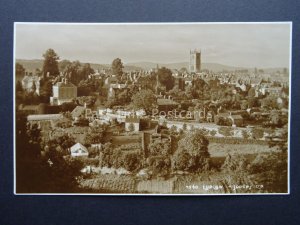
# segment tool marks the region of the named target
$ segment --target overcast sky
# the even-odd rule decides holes
[[[185,62],[189,61],[189,49],[201,49],[202,53],[202,62],[210,62],[223,64],[233,66],[267,68],[268,67],[289,67],[290,45],[290,24],[180,24],[148,25],[142,24],[136,25],[88,24],[65,24],[61,25],[55,24],[16,24],[16,42],[15,55],[17,59],[41,59],[44,52],[49,48],[53,48],[61,59],[78,60],[85,62],[110,64],[114,58],[120,57],[124,63],[140,62],[144,61],[158,63],[164,63]]]

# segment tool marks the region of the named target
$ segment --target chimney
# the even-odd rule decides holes
[[[168,99],[171,99],[171,96],[168,96]]]
[[[84,104],[84,108],[87,108],[87,104],[85,102]]]

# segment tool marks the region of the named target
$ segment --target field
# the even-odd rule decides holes
[[[252,154],[256,154],[264,152],[269,152],[275,149],[276,148],[269,148],[269,146],[264,144],[265,145],[259,144],[230,144],[218,143],[210,142],[208,148],[211,155],[211,157],[224,157],[229,153],[235,153],[247,155]]]
[[[112,141],[113,144],[118,145],[134,144],[139,143],[141,142],[140,137],[141,139],[140,135],[130,135],[132,136],[127,135],[125,136],[113,136],[111,137]]]
[[[82,180],[80,183],[80,187],[83,189],[86,189],[93,192],[106,193],[134,193],[136,190],[136,183],[133,177],[127,176],[111,175],[113,174],[107,175],[101,175],[99,174],[94,177],[89,179]]]

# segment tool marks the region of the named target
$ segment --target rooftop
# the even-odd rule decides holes
[[[87,152],[87,150],[85,146],[84,147],[81,143],[77,143],[70,148],[71,149],[71,153],[72,152],[80,148],[81,149],[82,149]]]
[[[63,115],[61,114],[39,114],[35,115],[28,115],[27,117],[27,121],[35,121],[50,120],[57,120],[63,118]]]
[[[171,99],[159,98],[161,99],[157,99],[157,104],[160,105],[176,105],[180,104],[176,102]]]
[[[80,117],[78,116],[82,115],[86,108],[82,106],[76,106],[72,112],[71,111],[72,117]]]
[[[65,82],[61,81],[63,82],[58,82],[53,86],[62,87],[77,87],[75,85],[71,83],[66,81]]]
[[[140,118],[136,117],[126,117],[125,122],[128,123],[139,123],[140,122]]]

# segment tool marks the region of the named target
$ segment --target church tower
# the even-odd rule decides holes
[[[195,50],[191,51],[190,52],[190,60],[189,67],[190,73],[199,73],[201,70],[201,51]]]

